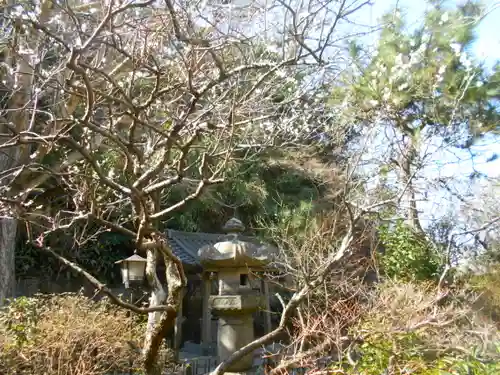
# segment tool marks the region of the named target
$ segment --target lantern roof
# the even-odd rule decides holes
[[[119,264],[125,262],[146,262],[148,261],[144,258],[138,255],[136,251],[134,251],[134,254],[128,258],[116,261],[115,264]]]
[[[244,226],[240,220],[232,218],[225,224],[224,228],[227,233],[218,243],[205,245],[198,250],[198,255],[203,266],[216,269],[220,268],[249,267],[266,267],[273,259],[277,254],[277,248],[252,241],[247,241],[238,234],[244,230]]]
[[[221,242],[227,241],[229,237],[233,237],[237,234],[237,239],[248,244],[252,244],[258,248],[267,245],[260,241],[255,237],[245,235],[240,232],[244,231],[245,227],[239,219],[232,218],[221,228],[223,233],[188,232],[169,229],[166,231],[167,241],[173,252],[184,264],[195,266],[206,266],[198,253],[200,249],[206,246],[213,246]]]

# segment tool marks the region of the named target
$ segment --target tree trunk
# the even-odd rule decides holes
[[[14,54],[12,50],[6,49],[4,59],[4,64],[11,68],[14,74],[2,78],[7,82],[6,87],[15,87],[7,104],[10,111],[0,121],[13,124],[17,133],[26,130],[31,125],[29,120],[33,87],[35,61],[38,59],[38,34],[34,33],[30,37],[36,46],[34,54],[30,48],[20,48]],[[0,215],[9,215],[0,217],[0,305],[4,303],[4,298],[12,296],[15,283],[15,251],[17,235],[17,220],[11,217],[11,212],[0,212]],[[0,150],[0,171],[7,171],[23,164],[23,160],[28,159],[29,147],[16,146]],[[45,0],[41,2],[41,11],[39,17],[40,22],[44,23],[48,18],[52,2]],[[0,182],[0,186],[8,186],[12,181],[12,177],[4,176]],[[8,134],[12,131],[4,126],[0,126],[0,133]],[[19,54],[16,59],[12,57]],[[8,12],[7,7],[3,12]],[[20,50],[24,50],[21,54]]]
[[[419,219],[416,198],[416,194],[414,182],[415,182],[412,168],[416,160],[418,154],[415,142],[412,136],[404,136],[403,143],[406,137],[407,142],[402,147],[400,166],[401,179],[406,190],[404,195],[405,201],[404,209],[406,212],[406,220],[408,225],[417,233],[424,233]]]
[[[148,320],[143,348],[144,364],[144,369],[148,375],[156,375],[158,371],[156,361],[161,344],[161,339],[158,331],[161,331],[161,323],[162,315],[167,314],[164,312],[151,312],[148,316]],[[151,292],[149,306],[152,307],[166,304],[167,298],[167,294],[157,275],[157,264],[158,252],[155,248],[147,251],[147,260],[146,273],[149,284],[151,288]]]
[[[180,261],[172,253],[163,237],[159,235],[155,235],[151,244],[147,249],[147,258],[146,275],[151,288],[150,307],[167,304],[170,308],[165,311],[150,313],[148,319],[148,324],[143,347],[143,364],[146,375],[158,375],[160,368],[158,361],[158,356],[160,352],[161,346],[168,331],[174,326],[179,309],[182,302],[183,290],[186,284],[186,278]],[[157,264],[158,256],[162,256],[165,263],[166,289],[159,280],[157,273]]]
[[[10,212],[0,212],[0,306],[4,305],[5,299],[14,296],[15,278],[15,251],[17,239],[17,220],[10,216]],[[18,165],[21,154],[19,147],[12,147],[0,151],[0,171],[6,171]],[[4,177],[0,182],[0,187],[6,186],[11,182],[11,178]],[[8,133],[6,127],[0,126],[0,132]]]
[[[7,217],[0,217],[0,307],[4,304],[5,299],[14,296],[15,280],[15,249],[16,245],[17,223],[15,219]]]
[[[9,110],[0,122],[14,124],[15,131],[12,135],[28,130],[34,125],[32,116],[36,111],[37,102],[33,100],[35,73],[34,67],[43,52],[39,50],[42,39],[38,31],[32,30],[15,31],[13,38],[19,45],[15,50],[7,48],[4,52],[4,65],[8,66],[13,73],[2,78],[6,81],[6,88],[14,88],[6,106]],[[0,212],[0,306],[6,297],[12,296],[15,283],[15,250],[17,239],[17,220],[12,217],[16,213],[6,212]],[[10,185],[7,193],[11,198],[22,191],[23,195],[17,198],[23,200],[31,189],[42,184],[49,176],[45,175],[35,177],[31,176],[24,180],[18,170],[12,170],[11,176],[4,176],[0,181],[0,187]],[[18,145],[13,147],[0,150],[0,173],[26,164],[30,160],[30,145]],[[40,5],[40,12],[38,16],[38,22],[43,25],[48,21],[53,5],[51,0],[41,0]],[[0,133],[8,134],[12,131],[5,126],[0,126]],[[40,161],[43,155],[42,148],[38,148],[38,157]],[[16,191],[13,187],[18,181],[21,191]],[[5,13],[10,12],[11,7],[4,8]],[[15,1],[9,0],[7,4],[14,5]],[[77,161],[69,158],[70,162]]]

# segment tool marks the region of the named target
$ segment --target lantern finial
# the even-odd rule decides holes
[[[223,230],[227,233],[235,233],[242,232],[246,229],[245,228],[244,224],[238,219],[234,217],[227,221],[223,227]]]

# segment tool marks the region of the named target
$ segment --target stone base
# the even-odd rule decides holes
[[[253,320],[251,315],[243,315],[239,316],[220,316],[218,324],[218,355],[220,360],[223,361],[236,351],[254,340]],[[253,353],[251,353],[230,366],[228,370],[232,372],[244,372],[251,369],[253,365]]]
[[[238,315],[250,313],[260,308],[265,307],[265,296],[259,295],[218,295],[209,297],[209,308],[218,316],[218,313],[227,314],[234,314]]]

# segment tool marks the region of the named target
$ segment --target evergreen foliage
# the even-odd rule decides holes
[[[392,227],[384,226],[380,229],[379,234],[384,251],[379,257],[382,270],[387,276],[404,281],[413,280],[427,280],[439,278],[444,265],[440,255],[426,237],[419,233],[418,234],[400,220]]]

